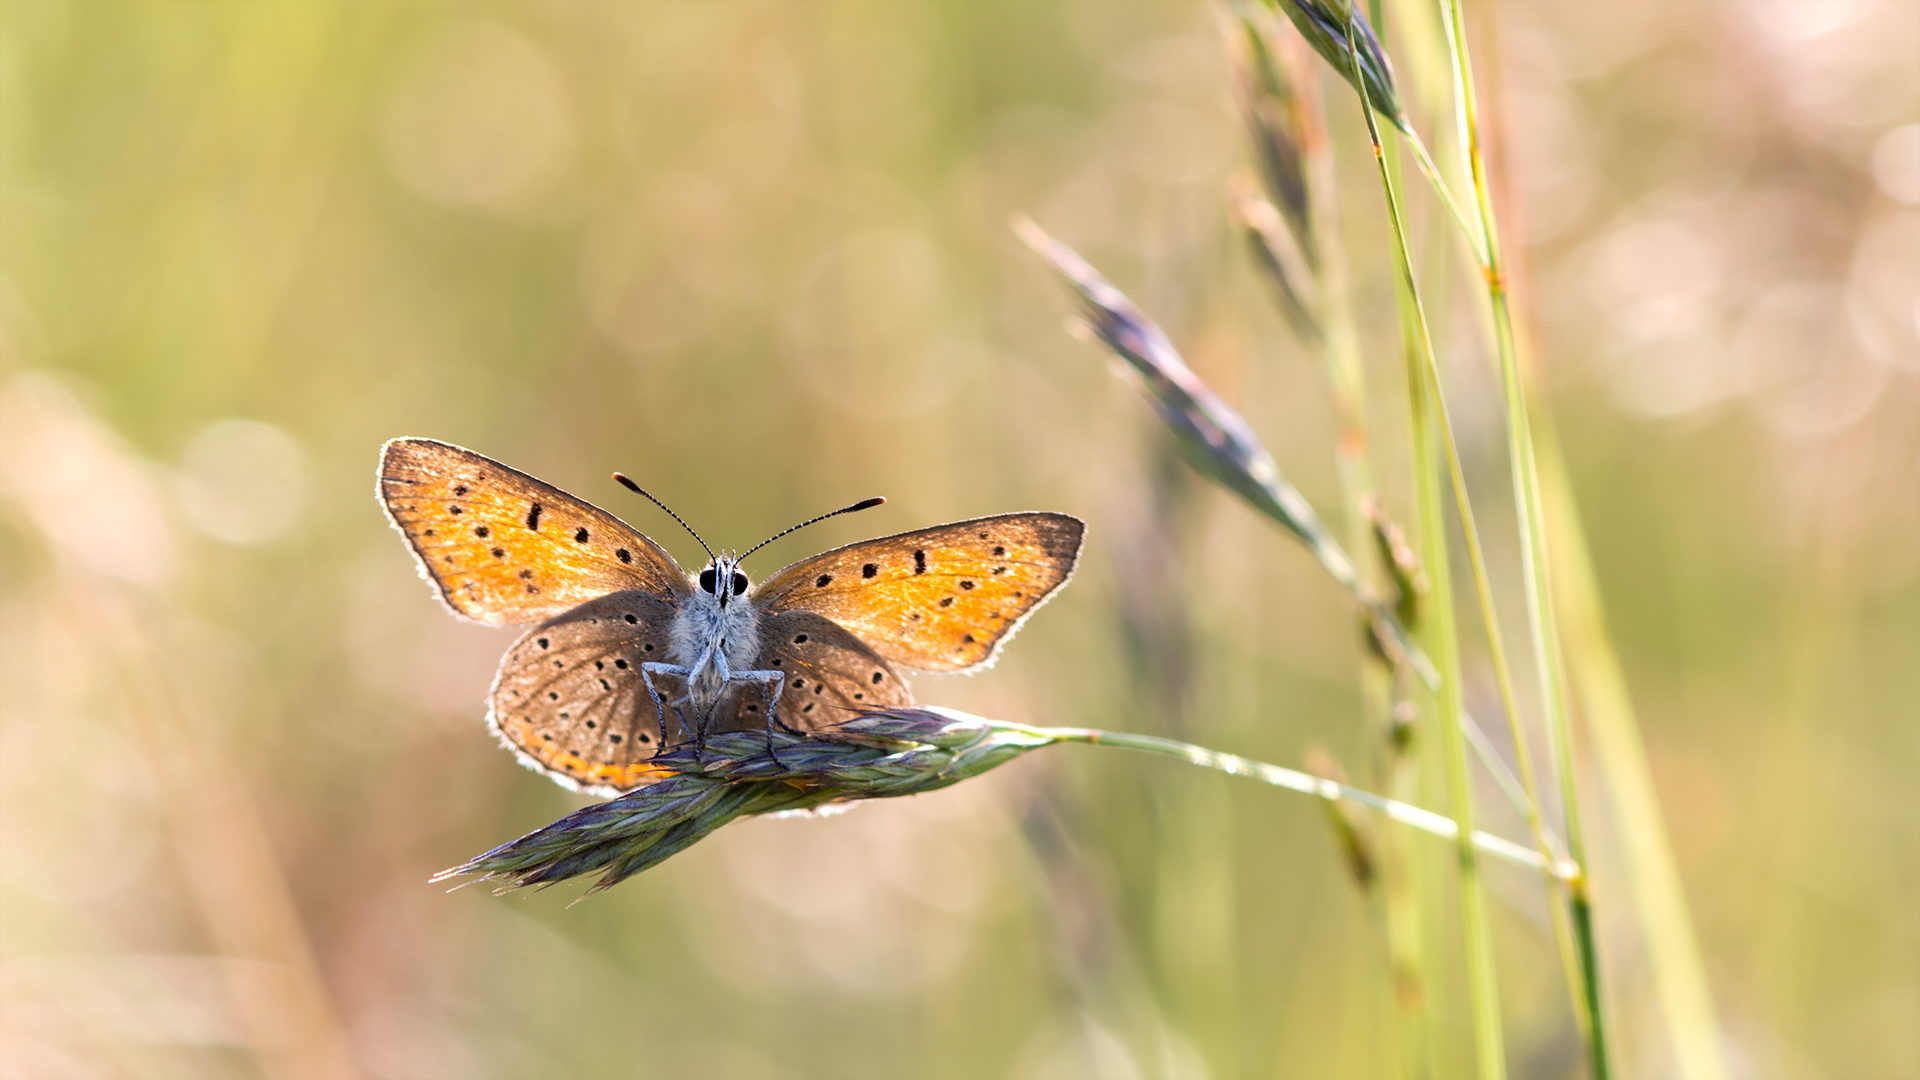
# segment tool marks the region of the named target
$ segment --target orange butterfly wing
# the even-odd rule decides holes
[[[687,577],[665,550],[612,515],[543,482],[475,452],[431,439],[404,438],[391,441],[382,450],[377,491],[392,523],[404,534],[426,576],[453,612],[493,626],[531,623],[553,618],[578,605],[616,591],[638,589],[675,602],[691,592]]]
[[[968,671],[988,664],[1029,614],[1070,578],[1080,552],[1085,528],[1081,521],[1065,514],[1036,512],[991,516],[858,543],[791,564],[755,588],[750,598],[767,612],[805,611],[824,616],[855,634],[883,658],[919,670],[938,672]]]

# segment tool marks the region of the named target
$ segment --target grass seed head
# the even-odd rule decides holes
[[[1235,178],[1230,197],[1231,216],[1247,242],[1255,263],[1274,286],[1281,311],[1303,342],[1316,342],[1322,337],[1318,319],[1319,291],[1316,277],[1301,247],[1273,204],[1255,193],[1252,183],[1242,176]]]
[[[1228,25],[1238,46],[1230,50],[1239,97],[1265,194],[1284,216],[1308,266],[1319,264],[1311,229],[1306,159],[1309,146],[1318,138],[1306,93],[1312,83],[1302,80],[1286,54],[1277,49],[1270,18],[1249,4],[1235,4],[1236,21]]]
[[[1417,626],[1420,614],[1421,599],[1430,587],[1418,555],[1407,542],[1404,532],[1388,518],[1383,505],[1376,497],[1367,496],[1363,508],[1368,519],[1378,558],[1393,591],[1385,600],[1394,610],[1402,625],[1410,630]]]
[[[1058,272],[1075,294],[1085,326],[1121,361],[1120,371],[1141,390],[1189,462],[1199,471],[1236,494],[1303,540],[1327,569],[1350,588],[1357,584],[1351,563],[1306,499],[1280,475],[1277,465],[1244,419],[1221,399],[1190,369],[1163,331],[1073,250],[1050,237],[1031,221],[1021,217],[1014,222],[1015,231]]]
[[[1324,804],[1329,822],[1349,873],[1363,892],[1371,889],[1377,877],[1377,861],[1371,820],[1357,805],[1344,800],[1326,800]],[[1324,748],[1316,746],[1308,749],[1305,758],[1306,771],[1322,779],[1343,785],[1347,785],[1347,777],[1337,760]]]
[[[1397,754],[1404,754],[1412,749],[1417,733],[1419,714],[1418,706],[1412,700],[1402,699],[1395,703],[1390,714],[1387,734],[1390,748]]]
[[[1347,0],[1268,0],[1269,4],[1287,17],[1311,47],[1357,90],[1360,85],[1354,78],[1354,62],[1349,53],[1348,32],[1351,26],[1365,91],[1375,110],[1397,129],[1411,135],[1411,126],[1398,95],[1392,69],[1384,50],[1365,16]]]
[[[663,779],[609,801],[585,807],[541,828],[434,876],[436,881],[463,876],[500,882],[502,890],[547,885],[588,874],[600,875],[588,892],[600,891],[655,865],[739,817],[813,809],[829,803],[904,796],[936,790],[980,774],[1054,740],[1031,729],[932,707],[866,713],[826,731],[807,735],[774,732],[771,757],[765,732],[726,732],[708,737],[703,753],[684,744],[651,759]]]

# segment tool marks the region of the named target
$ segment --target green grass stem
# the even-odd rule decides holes
[[[1521,811],[1543,852],[1558,860],[1567,860],[1569,851],[1547,823],[1495,603],[1490,574],[1466,482],[1465,473],[1424,312],[1414,280],[1410,255],[1404,247],[1404,227],[1398,225],[1403,285],[1412,299],[1412,314],[1417,332],[1417,356],[1428,382],[1446,467],[1458,511],[1463,539],[1489,651],[1489,659],[1514,749],[1520,791],[1516,797],[1509,780],[1502,785]],[[1569,981],[1570,996],[1584,1032],[1592,1029],[1588,1017],[1592,998],[1581,975],[1594,969],[1578,946],[1581,913],[1577,908],[1570,914],[1549,896],[1553,936]],[[1468,721],[1464,733],[1484,761],[1496,757],[1478,726]],[[1382,154],[1382,173],[1390,178],[1389,164]]]
[[[1446,564],[1445,508],[1440,493],[1433,418],[1424,377],[1409,362],[1410,439],[1415,476],[1416,524],[1429,577],[1432,612],[1426,622],[1423,637],[1446,676],[1433,692],[1437,705],[1439,736],[1449,797],[1454,816],[1470,826],[1472,817],[1470,785],[1465,764],[1464,712],[1460,690],[1450,571]],[[1460,844],[1456,854],[1462,919],[1480,1076],[1503,1077],[1502,1036],[1484,897],[1472,848]]]
[[[1395,822],[1538,871],[1551,878],[1573,873],[1571,864],[1549,860],[1532,848],[1479,830],[1463,829],[1462,823],[1443,814],[1297,770],[1289,769],[1160,737],[1081,728],[1021,728],[1024,733],[1054,741],[1113,746],[1176,757],[1194,764],[1232,775],[1248,777],[1273,785],[1325,799],[1350,801],[1376,809]],[[1017,725],[999,725],[1011,729]]]
[[[1429,182],[1432,189],[1470,246],[1473,257],[1480,266],[1487,267],[1490,256],[1483,241],[1474,228],[1473,221],[1460,206],[1453,195],[1429,149],[1410,123],[1402,131],[1403,140],[1412,153],[1417,166]]]
[[[1583,868],[1588,867],[1576,780],[1566,681],[1552,592],[1546,530],[1527,399],[1517,360],[1516,338],[1481,137],[1481,125],[1464,19],[1459,0],[1439,0],[1452,62],[1460,137],[1467,153],[1476,201],[1479,246],[1492,316],[1507,423],[1511,477],[1520,524],[1520,551],[1529,624],[1550,749],[1558,777],[1570,857]],[[1584,874],[1569,883],[1567,894],[1578,951],[1584,1008],[1581,1017],[1587,1043],[1589,1067],[1594,1080],[1606,1080],[1611,1071],[1590,891]]]
[[[1366,502],[1376,491],[1365,414],[1366,382],[1351,306],[1345,246],[1340,234],[1337,174],[1326,127],[1323,99],[1315,93],[1306,111],[1316,128],[1308,142],[1306,168],[1311,242],[1319,255],[1319,340],[1339,427],[1335,456],[1348,522],[1349,545],[1356,552],[1365,550],[1371,538]],[[1412,827],[1389,818],[1380,831],[1380,894],[1392,975],[1392,991],[1403,1076],[1418,1080],[1434,1074],[1430,979],[1422,924],[1420,879],[1404,829]],[[1409,740],[1388,732],[1382,780],[1391,798],[1408,802],[1417,790],[1417,769]],[[1381,665],[1366,664],[1361,671],[1361,700],[1370,717],[1393,723],[1393,675]]]
[[[1335,459],[1349,522],[1349,542],[1357,552],[1369,542],[1366,500],[1376,490],[1370,453],[1372,441],[1365,424],[1366,383],[1350,304],[1345,247],[1339,236],[1337,185],[1330,144],[1322,135],[1308,155],[1317,246],[1321,254],[1322,348],[1341,428]],[[1411,850],[1403,835],[1404,823],[1390,822],[1381,831],[1381,898],[1389,951],[1403,1075],[1414,1080],[1433,1075],[1433,1029],[1429,972],[1422,926],[1420,883]],[[1390,733],[1386,739],[1386,760],[1381,779],[1392,798],[1409,800],[1417,789],[1416,760],[1407,741]],[[1371,716],[1392,723],[1392,674],[1370,663],[1362,669],[1362,701]]]
[[[1363,79],[1352,79],[1362,96],[1362,112],[1383,187],[1400,268],[1397,295],[1407,353],[1411,439],[1420,532],[1431,586],[1432,615],[1426,624],[1435,661],[1442,677],[1438,695],[1442,747],[1451,807],[1463,833],[1471,833],[1472,802],[1462,730],[1463,707],[1444,511],[1434,453],[1436,442],[1450,438],[1443,419],[1430,337],[1415,285],[1397,193]],[[1460,840],[1455,847],[1478,1076],[1494,1080],[1506,1076],[1502,1023],[1485,896],[1474,845]],[[1349,55],[1357,71],[1360,58],[1349,34]],[[1459,516],[1468,520],[1471,510],[1463,503]]]

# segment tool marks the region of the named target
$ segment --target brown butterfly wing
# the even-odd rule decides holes
[[[819,614],[850,631],[885,659],[917,669],[940,672],[968,671],[991,662],[999,645],[1008,640],[1027,616],[1071,577],[1084,538],[1084,523],[1066,514],[1035,512],[991,516],[858,543],[797,562],[760,584],[750,596],[766,612],[805,611]]]
[[[472,451],[430,439],[394,439],[383,448],[379,471],[379,495],[393,524],[405,535],[423,571],[455,613],[489,625],[526,624],[552,618],[582,603],[619,590],[640,589],[674,600],[691,592],[686,576],[666,551],[612,515],[543,482]]]
[[[875,708],[911,707],[914,703],[909,686],[883,657],[848,631],[816,613],[795,610],[765,615],[759,626],[761,649],[752,667],[783,672],[787,678],[777,709],[778,720],[799,731],[818,731]],[[766,693],[757,685],[736,685],[721,697],[710,720],[710,731],[764,730]]]
[[[645,764],[659,751],[659,714],[643,683],[640,664],[665,659],[675,608],[671,603],[643,591],[629,589],[591,601],[528,631],[506,654],[491,693],[489,724],[523,762],[566,786],[612,795],[658,779]],[[654,683],[667,707],[666,730],[670,743],[684,739],[670,702],[686,693],[683,681],[673,676],[657,676]]]

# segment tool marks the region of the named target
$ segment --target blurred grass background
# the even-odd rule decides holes
[[[611,508],[690,559],[691,542],[606,477],[624,469],[727,547],[872,492],[890,506],[780,542],[757,570],[862,536],[1010,509],[1057,508],[1090,521],[1084,569],[986,676],[916,681],[919,698],[1009,720],[1147,730],[1290,765],[1324,745],[1359,773],[1376,752],[1358,706],[1359,637],[1341,597],[1298,548],[1175,463],[1145,410],[1061,324],[1067,304],[1004,224],[1021,211],[1095,261],[1160,321],[1326,514],[1340,505],[1324,379],[1273,313],[1223,210],[1228,175],[1246,161],[1216,9],[1206,4],[7,4],[0,7],[0,1059],[5,1076],[811,1076],[1371,1076],[1395,1068],[1384,941],[1315,808],[1288,795],[1123,754],[1054,750],[957,789],[823,820],[742,823],[606,896],[444,894],[425,877],[580,804],[490,744],[480,702],[508,634],[455,623],[434,602],[371,498],[378,444],[403,433],[467,444]],[[1570,3],[1472,6],[1519,220],[1541,359],[1738,1074],[1887,1077],[1920,1073],[1920,307],[1920,8],[1896,2]],[[1576,1073],[1580,1051],[1534,881],[1490,866],[1509,1053],[1519,1076]],[[1351,248],[1382,463],[1403,460],[1391,281],[1368,161],[1349,151]],[[1495,559],[1512,562],[1496,384],[1464,292],[1444,356]],[[1657,1076],[1670,1061],[1631,932],[1604,932],[1624,1074]],[[1444,1063],[1470,1063],[1461,993],[1441,984]],[[1358,113],[1335,96],[1335,142],[1359,147]],[[1523,835],[1487,795],[1488,828]]]

